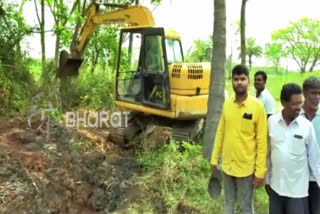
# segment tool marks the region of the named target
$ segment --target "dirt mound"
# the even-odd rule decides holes
[[[72,130],[57,126],[50,129],[50,138],[46,139],[46,130],[33,132],[28,129],[27,121],[20,118],[10,120],[0,119],[0,213],[87,213],[112,212],[126,200],[126,192],[132,192],[131,186],[134,182],[135,175],[139,172],[139,167],[136,163],[132,151],[122,150],[106,140],[108,133],[104,130],[95,131],[86,129]]]

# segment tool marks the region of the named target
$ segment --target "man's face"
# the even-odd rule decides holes
[[[255,75],[254,82],[254,86],[257,91],[262,91],[265,87],[265,82],[262,75],[257,75],[256,77]]]
[[[296,118],[298,116],[301,109],[302,103],[302,98],[301,94],[293,94],[292,96],[291,94],[290,100],[289,102],[283,101],[282,102],[283,108],[284,106],[284,111],[286,112],[288,116],[292,118]]]
[[[239,75],[235,74],[232,78],[232,82],[234,91],[236,94],[237,95],[243,95],[247,93],[248,85],[249,85],[249,81],[248,77],[244,74]]]
[[[312,89],[308,89],[304,91],[305,103],[306,106],[312,109],[316,110],[318,108],[320,101],[320,88],[316,88]]]

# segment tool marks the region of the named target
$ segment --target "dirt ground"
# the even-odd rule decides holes
[[[108,213],[116,210],[137,197],[132,193],[139,192],[133,184],[135,176],[140,170],[134,158],[134,150],[124,150],[106,140],[108,135],[108,130],[99,130],[95,132],[87,129],[75,130],[68,129],[57,126],[50,129],[50,139],[46,138],[45,128],[35,132],[31,131],[26,120],[22,118],[0,119],[0,213],[104,213]]]

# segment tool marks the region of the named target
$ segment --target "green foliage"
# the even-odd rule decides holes
[[[68,31],[68,30],[65,25],[67,23],[69,16],[68,11],[69,9],[65,3],[64,5],[64,2],[60,0],[61,1],[55,0],[46,0],[46,2],[50,9],[55,22],[54,28],[54,32],[56,35],[60,35],[64,32],[62,31]]]
[[[205,41],[203,40],[198,39],[193,41],[193,45],[190,50],[189,48],[186,58],[186,61],[189,62],[209,62],[211,61],[212,53],[212,40],[210,39]]]
[[[28,70],[28,63],[26,60],[24,63],[20,63],[16,65],[11,65],[11,66],[4,64],[0,64],[0,115],[5,115],[17,112],[22,113],[26,110],[30,102],[30,98],[32,94],[35,90],[35,85],[31,76]]]
[[[287,28],[275,30],[272,34],[272,40],[279,43],[283,44],[284,52],[296,61],[302,73],[308,70],[313,71],[314,67],[318,64],[320,57],[320,20],[308,18],[304,17],[295,22],[290,22]]]
[[[252,63],[252,57],[256,57],[257,58],[261,57],[261,56],[263,52],[263,50],[261,46],[257,45],[254,38],[250,37],[247,40],[247,46],[246,53],[249,59],[249,66],[251,69]]]
[[[46,0],[46,2],[49,7],[54,18],[57,23],[55,24],[59,24],[62,20],[63,22],[66,21],[68,18],[68,9],[67,5],[65,5],[63,1],[59,0]],[[58,30],[59,27],[63,27],[58,25],[54,27]],[[55,33],[59,32],[60,31],[55,31]]]
[[[84,54],[85,56],[85,63],[90,65],[91,67],[91,71],[93,72],[97,64],[101,65],[104,70],[107,66],[112,69],[115,70],[116,66],[116,60],[118,44],[118,37],[117,35],[118,29],[114,27],[106,27],[102,28],[103,27],[96,29],[90,39]]]
[[[267,59],[270,63],[272,63],[275,68],[276,72],[278,72],[278,67],[280,64],[280,62],[281,58],[286,56],[285,52],[283,51],[282,44],[276,43],[267,43],[265,47],[265,55]]]
[[[36,85],[40,85],[41,81],[41,71],[42,73],[41,68],[42,70],[41,65],[41,60],[39,59],[30,59],[29,71],[32,76],[32,77],[35,81],[38,84]]]
[[[16,4],[1,1],[0,4],[0,44],[1,42],[0,51],[0,114],[5,115],[16,112],[22,113],[27,108],[31,95],[35,89],[34,82],[29,72],[30,60],[25,57],[25,53],[21,49],[21,42],[25,36],[31,33],[31,28],[26,24],[22,14],[22,8],[25,1],[22,1],[20,6]]]
[[[160,193],[170,213],[173,213],[174,210],[180,202],[189,206],[195,207],[205,213],[217,213],[221,212],[223,203],[221,196],[218,201],[213,201],[207,192],[207,183],[210,176],[209,164],[202,156],[202,148],[198,145],[191,145],[187,143],[182,144],[185,150],[182,154],[179,150],[175,142],[171,142],[170,144],[165,146],[154,152],[142,153],[139,154],[138,160],[145,172],[142,182],[144,183],[147,192]]]
[[[78,5],[78,3],[77,3],[74,10],[72,12],[71,9],[67,3],[63,1],[51,0],[46,0],[50,8],[53,17],[55,21],[53,30],[55,34],[60,40],[59,48],[69,48],[71,43],[76,25],[79,24],[84,23],[84,18],[82,15],[82,5],[80,0]]]
[[[112,109],[115,107],[114,100],[114,90],[115,76],[113,72],[109,69],[102,69],[102,66],[98,66],[95,72],[93,73],[87,69],[82,71],[80,75],[75,84],[77,96],[80,98],[78,104],[82,107],[86,107],[98,109],[105,108]]]
[[[4,74],[3,69],[0,69],[0,115],[4,113],[7,109],[9,105],[11,95],[12,87],[12,83],[6,78]]]
[[[151,3],[156,5],[160,5],[162,1],[163,0],[151,0]]]
[[[60,87],[60,82],[59,78],[56,77],[56,68],[55,64],[53,60],[47,60],[46,62],[45,69],[41,74],[41,84],[39,89],[40,93],[44,93],[44,97],[43,98],[44,102],[48,103],[48,102],[52,103],[53,106],[56,107],[61,110],[62,108],[61,100]]]
[[[7,65],[14,65],[16,60],[22,55],[21,50],[20,43],[24,37],[30,33],[30,26],[26,25],[24,19],[19,11],[18,5],[14,4],[4,3],[6,2],[0,2],[0,30],[1,28],[0,35],[0,44],[1,42],[0,51],[0,62]]]

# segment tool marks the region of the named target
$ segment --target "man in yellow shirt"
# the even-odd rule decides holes
[[[266,172],[267,140],[267,119],[263,104],[256,98],[248,94],[249,76],[249,72],[245,65],[236,65],[232,71],[232,82],[235,95],[227,99],[224,103],[220,120],[215,138],[211,161],[211,169],[213,173],[217,172],[218,159],[222,157],[222,166],[224,186],[225,203],[224,210],[224,214],[234,214],[234,209],[237,199],[240,203],[241,209],[243,214],[253,214],[253,189],[263,185],[264,177]]]

